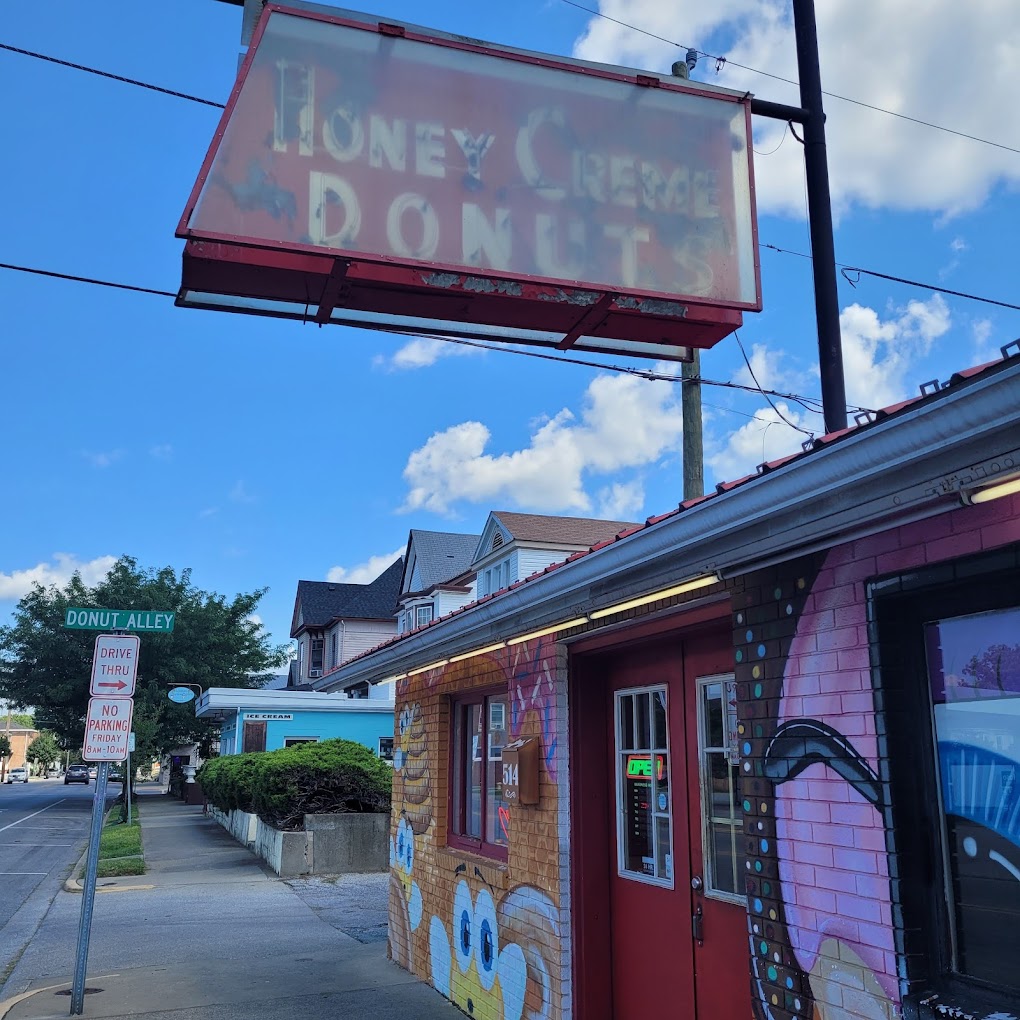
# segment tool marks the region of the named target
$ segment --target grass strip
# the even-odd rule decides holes
[[[141,875],[145,873],[140,820],[138,812],[132,812],[132,821],[129,825],[120,821],[121,805],[115,804],[108,813],[100,837],[97,877],[102,878]]]

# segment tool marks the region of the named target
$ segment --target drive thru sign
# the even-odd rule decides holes
[[[128,754],[133,704],[132,699],[120,697],[92,697],[89,704],[82,754],[83,760],[94,762],[124,761]]]
[[[131,699],[135,692],[140,643],[140,638],[133,635],[114,635],[105,634],[97,636],[95,643],[89,696],[96,697],[112,696]]]

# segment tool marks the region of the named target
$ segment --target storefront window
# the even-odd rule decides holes
[[[737,793],[739,774],[739,748],[737,738],[736,699],[735,681],[732,676],[699,678],[699,745],[701,758],[703,829],[706,891],[727,898],[745,899],[740,893],[744,867],[743,842],[743,813]]]
[[[672,834],[672,814],[667,723],[667,691],[664,686],[616,693],[616,724],[618,861],[620,875],[673,887]]]
[[[455,702],[453,706],[453,724],[454,762],[451,806],[450,843],[502,858],[505,858],[509,827],[509,811],[502,798],[502,750],[508,740],[508,700],[505,693],[485,695],[470,695]]]
[[[1017,966],[1016,933],[1020,927],[1020,608],[939,620],[924,627],[939,783],[939,802],[954,971],[968,977],[1020,989],[1020,970]]]

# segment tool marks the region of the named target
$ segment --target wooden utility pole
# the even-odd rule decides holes
[[[700,373],[700,350],[693,348],[691,361],[682,363],[682,428],[683,500],[698,498],[704,494],[703,436]]]

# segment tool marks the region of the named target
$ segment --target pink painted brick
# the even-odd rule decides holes
[[[866,899],[856,895],[840,893],[835,895],[840,916],[850,917],[862,921],[878,924],[882,923],[881,908],[881,902],[877,900]]]
[[[816,675],[811,676],[798,676],[796,680],[796,690],[799,695],[810,696],[815,696],[821,693],[820,677]]]
[[[841,706],[843,713],[848,714],[856,713],[869,714],[874,713],[874,696],[872,690],[862,690],[862,691],[840,695]]]
[[[830,803],[850,802],[849,786],[843,781],[819,780],[813,780],[808,783],[808,794],[811,799],[823,801]]]
[[[826,565],[832,567],[840,566],[854,562],[858,558],[857,551],[854,543],[845,543],[845,544],[833,547],[826,555]]]
[[[830,823],[830,805],[826,803],[804,799],[798,799],[791,802],[792,817],[801,821],[809,822]]]
[[[865,607],[863,601],[859,601],[852,604],[840,607],[834,610],[835,622],[836,627],[849,627],[861,625],[866,623],[866,618]]]
[[[966,533],[956,534],[944,539],[936,540],[927,547],[928,562],[932,563],[970,554],[981,550],[981,539],[980,532],[971,531]]]
[[[802,613],[799,623],[799,631],[817,633],[835,628],[835,613],[831,608],[826,610]]]
[[[859,671],[841,672],[829,674],[824,674],[819,677],[819,683],[820,693],[827,694],[835,693],[840,694],[870,689],[870,681],[866,682]]]
[[[878,556],[876,560],[877,573],[882,574],[900,571],[912,568],[925,562],[925,555],[926,549],[925,545],[913,545],[909,547],[891,551]]]
[[[832,913],[836,908],[836,894],[828,890],[798,886],[796,890],[796,898],[798,905],[813,908],[821,912]]]
[[[834,572],[827,564],[826,567],[819,571],[813,583],[812,588],[815,591],[820,591],[824,589],[832,587],[834,583]]]
[[[854,543],[857,557],[876,556],[900,547],[901,542],[900,529],[897,528],[871,536]]]
[[[870,670],[870,657],[868,647],[859,647],[851,649],[843,649],[836,652],[840,670],[848,669]]]
[[[874,730],[873,717],[860,714],[856,714],[842,717],[839,721],[839,729],[843,736],[851,738],[873,734]]]
[[[834,851],[830,846],[819,846],[814,844],[797,842],[793,844],[794,861],[825,867],[832,867],[834,863]],[[856,851],[838,850],[835,852],[852,853]]]
[[[878,827],[869,829],[861,828],[854,830],[855,838],[855,845],[858,849],[865,850],[871,850],[884,853],[886,849],[885,835],[884,828]]]
[[[826,673],[836,671],[838,664],[836,652],[814,653],[800,656],[799,668],[801,673],[808,674]]]
[[[835,584],[842,584],[860,582],[876,573],[875,562],[875,557],[865,556],[833,568],[833,578]]]
[[[1020,514],[1010,520],[989,525],[981,529],[980,534],[983,549],[991,549],[1020,540]]]
[[[831,858],[834,866],[847,871],[858,872],[868,875],[875,875],[878,871],[878,857],[876,853],[858,849],[835,848],[831,852]]]
[[[954,514],[950,512],[934,517],[928,518],[923,521],[903,526],[901,530],[901,540],[904,545],[922,545],[930,541],[950,535],[952,531],[952,519]]]
[[[814,823],[811,828],[815,843],[836,847],[855,847],[854,830],[849,826]]]
[[[802,699],[802,711],[799,717],[806,718],[819,718],[823,716],[838,716],[841,712],[841,695],[832,694],[807,697]]]
[[[816,588],[814,592],[814,604],[817,610],[828,609],[835,609],[842,606],[852,605],[857,601],[856,586],[852,584],[848,584],[821,590]]]
[[[859,642],[859,632],[856,626],[840,628],[816,635],[817,647],[819,651],[823,651],[841,648],[855,647]]]
[[[857,941],[864,945],[872,946],[881,949],[887,949],[892,943],[892,933],[889,927],[878,924],[873,924],[857,921],[858,933]]]
[[[847,804],[835,804],[829,805],[828,809],[832,822],[859,827],[880,827],[882,823],[879,814],[876,809],[869,804],[849,803]]]
[[[976,506],[960,510],[953,514],[952,524],[954,533],[961,533],[971,530],[977,530],[997,521],[1003,521],[1014,518],[1020,514],[1020,501],[1014,496],[995,500]]]
[[[817,887],[845,893],[857,893],[857,876],[852,873],[830,869],[816,869],[815,881],[814,883]]]
[[[813,837],[811,822],[804,821],[786,820],[782,828],[782,834],[785,839],[803,842],[811,842]]]

